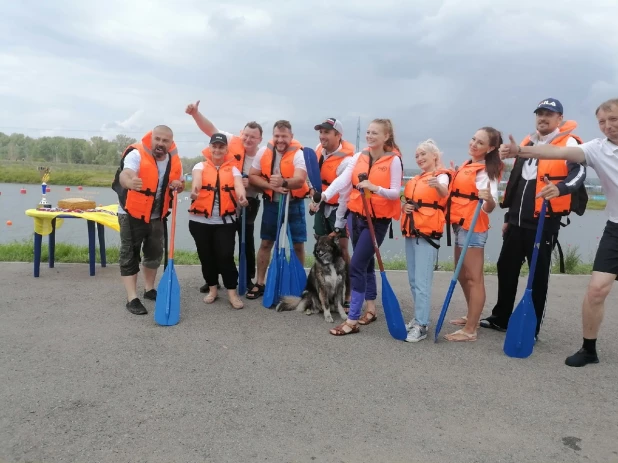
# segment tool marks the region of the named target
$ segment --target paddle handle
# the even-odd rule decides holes
[[[532,258],[529,269],[529,274],[527,286],[528,290],[532,288],[536,266],[543,230],[546,212],[547,200],[543,200],[539,216],[539,221],[537,227],[535,240]]]
[[[171,231],[169,247],[169,259],[172,260],[174,255],[175,229],[176,227],[176,221],[177,199],[177,193],[175,189],[172,192],[173,197],[172,208],[172,212]]]
[[[370,214],[368,205],[367,200],[367,193],[371,194],[369,190],[365,191],[362,187],[361,190],[361,197],[365,214],[367,220],[370,233],[379,267],[380,272],[384,273],[384,269],[376,238],[374,229]],[[358,175],[358,177],[360,182],[368,179],[367,173],[362,173]]]

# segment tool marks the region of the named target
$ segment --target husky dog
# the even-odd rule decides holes
[[[308,315],[324,312],[324,320],[333,324],[331,309],[336,307],[342,319],[346,320],[347,316],[342,305],[344,295],[348,269],[348,265],[343,258],[338,237],[320,236],[316,241],[313,252],[315,262],[310,271],[305,288],[300,298],[296,297],[284,297],[275,309],[279,312],[292,310],[303,311]]]

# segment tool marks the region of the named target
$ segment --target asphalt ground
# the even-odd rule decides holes
[[[610,295],[598,345],[600,364],[577,368],[566,367],[563,360],[581,346],[581,303],[589,276],[551,275],[547,315],[534,353],[527,359],[511,359],[502,352],[504,334],[480,328],[478,342],[466,343],[433,342],[433,325],[427,340],[414,344],[395,341],[389,336],[380,305],[378,320],[354,335],[335,337],[328,333],[329,324],[319,315],[308,316],[294,312],[279,313],[263,308],[260,301],[246,301],[245,310],[232,310],[222,289],[218,302],[206,306],[198,289],[203,282],[198,266],[175,267],[182,289],[182,319],[175,327],[158,327],[152,318],[153,301],[144,301],[151,313],[134,317],[124,307],[125,296],[117,266],[109,265],[90,278],[87,265],[57,264],[53,270],[42,266],[40,279],[32,278],[32,264],[1,264],[0,269],[0,462],[569,462],[618,462],[618,337],[612,337],[618,328],[617,290]],[[388,272],[388,278],[399,297],[407,321],[412,305],[406,272]],[[436,271],[433,292],[432,326],[437,320],[452,274]],[[465,313],[462,291],[456,288],[442,333],[456,330],[447,321]],[[496,298],[496,276],[486,276],[488,314]]]

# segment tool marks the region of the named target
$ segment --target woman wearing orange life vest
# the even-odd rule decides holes
[[[378,245],[380,246],[393,219],[398,220],[401,213],[400,193],[403,168],[399,149],[395,142],[392,124],[389,119],[375,119],[368,127],[366,138],[368,148],[354,155],[341,175],[337,177],[322,194],[322,201],[328,201],[338,193],[350,191],[349,200],[347,206],[352,215],[353,228],[352,233],[353,253],[350,264],[351,298],[348,318],[345,322],[330,330],[331,334],[339,336],[359,332],[359,324],[366,325],[376,320],[376,311],[375,300],[377,296],[374,249],[361,197],[360,189],[372,191],[371,197],[367,199]],[[360,318],[362,306],[366,299],[367,307],[365,314]],[[359,181],[359,174],[368,174],[368,180]]]
[[[502,174],[503,164],[497,152],[503,141],[500,132],[492,127],[483,127],[476,132],[469,143],[469,154],[471,158],[462,165],[453,176],[447,214],[455,234],[455,266],[457,264],[467,233],[473,232],[458,279],[464,293],[468,308],[467,315],[450,323],[464,327],[443,337],[450,341],[476,341],[478,324],[484,307],[486,297],[483,272],[484,262],[484,249],[490,225],[489,215],[494,209],[498,201],[498,183]],[[484,201],[474,229],[470,230],[471,221],[480,198]]]
[[[407,182],[404,189],[405,203],[402,208],[401,228],[405,243],[408,277],[414,303],[415,317],[405,326],[408,330],[407,342],[417,342],[426,338],[430,315],[433,274],[433,266],[436,259],[440,239],[443,233],[445,222],[445,213],[448,199],[450,178],[453,173],[443,168],[440,151],[434,141],[430,139],[419,144],[416,150],[416,162],[422,172]]]
[[[247,207],[248,203],[242,180],[242,175],[237,166],[237,160],[228,155],[228,146],[227,137],[220,133],[214,133],[210,141],[210,156],[195,166],[192,172],[193,179],[191,196],[192,200],[189,212],[189,230],[194,239],[201,264],[203,277],[209,288],[209,293],[204,298],[204,303],[213,303],[217,298],[218,276],[222,275],[223,283],[228,292],[229,301],[233,308],[242,309],[244,305],[237,293],[238,273],[234,259],[237,212],[237,206]]]

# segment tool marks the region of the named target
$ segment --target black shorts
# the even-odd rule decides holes
[[[593,266],[593,271],[608,273],[618,275],[618,223],[607,221],[601,240],[600,240]]]

